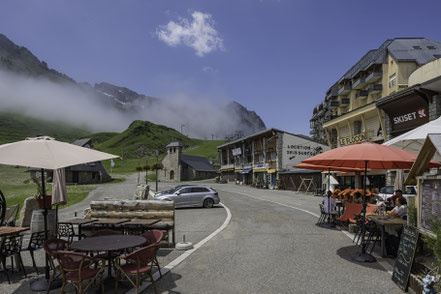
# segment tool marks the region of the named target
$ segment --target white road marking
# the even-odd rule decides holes
[[[307,213],[316,217],[319,218],[319,215],[310,211],[296,207],[284,204],[276,201],[265,199],[247,194],[245,193],[238,192],[234,192],[234,193],[257,199],[268,202],[274,203],[283,206],[301,211]],[[380,265],[391,275],[392,275],[393,267],[383,258],[374,252],[372,254],[377,260]],[[343,232],[346,236],[352,240],[353,240],[354,235],[350,233],[342,230],[341,232]]]
[[[218,203],[227,211],[227,216],[223,224],[217,229],[209,235],[195,245],[193,249],[185,251],[185,252],[176,258],[167,265],[161,268],[161,272],[164,276],[167,273],[183,261],[198,249],[214,237],[227,227],[231,220],[232,215],[228,207],[222,203]],[[139,292],[141,292],[150,286],[152,282],[144,282],[139,289]],[[159,272],[155,272],[153,276],[154,281],[157,281],[160,277]],[[137,289],[133,288],[126,292],[126,294],[135,294]]]

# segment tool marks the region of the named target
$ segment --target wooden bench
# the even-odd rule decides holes
[[[86,213],[84,217],[90,219],[95,218],[104,219],[102,218],[114,219],[121,218],[123,219],[156,220],[160,221],[148,227],[154,229],[158,229],[164,232],[164,239],[170,247],[175,245],[175,213],[174,202],[168,201],[146,200],[102,200],[98,201],[91,201],[90,208]]]

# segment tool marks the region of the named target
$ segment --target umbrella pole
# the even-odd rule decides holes
[[[366,225],[365,221],[366,219],[366,209],[367,205],[366,200],[366,191],[367,181],[366,183],[367,175],[367,168],[368,162],[369,161],[365,160],[364,181],[363,187],[364,191],[363,200],[363,206],[362,210],[361,227],[362,232],[361,235],[361,243],[362,249],[361,253],[352,256],[352,259],[356,261],[363,262],[376,262],[376,259],[370,254],[366,253],[366,245],[367,245],[365,241]]]
[[[30,283],[30,289],[33,291],[46,291],[49,286],[49,266],[48,257],[45,253],[45,277],[34,280]],[[43,201],[44,230],[45,234],[45,240],[48,240],[48,228],[47,219],[48,209],[46,205],[45,179],[44,174],[45,170],[41,169],[42,178]],[[55,279],[50,286],[50,290],[60,288],[62,283],[61,279]]]

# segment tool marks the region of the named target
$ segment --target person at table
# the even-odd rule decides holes
[[[401,196],[402,197],[396,198],[395,203],[396,206],[392,210],[387,212],[390,215],[395,217],[399,217],[403,219],[406,219],[407,217],[407,202],[405,198]]]
[[[402,193],[403,195],[402,190],[398,190],[400,189],[396,190],[394,195],[386,199],[389,203],[394,204],[397,198],[403,197],[402,195]]]
[[[353,203],[357,203],[359,204],[363,203],[363,198],[362,200],[361,193],[359,192],[355,192],[354,194],[354,198]]]
[[[332,192],[330,190],[324,195],[323,200],[324,210],[326,213],[330,213],[334,214],[335,212],[335,208],[336,204],[335,200],[332,196]]]

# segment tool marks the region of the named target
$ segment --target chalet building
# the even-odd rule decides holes
[[[182,154],[183,145],[178,142],[173,142],[166,146],[167,150],[167,155],[163,158],[162,163],[163,169],[158,171],[158,178],[162,181],[185,181],[209,179],[217,177],[217,172],[207,158],[198,156],[186,155]]]
[[[308,158],[324,151],[329,150],[328,146],[319,143],[306,136],[293,134],[280,130],[272,128],[222,145],[217,147],[219,152],[221,177],[228,182],[240,182],[247,185],[252,185],[258,187],[278,188],[281,186],[280,177],[281,174],[294,173],[297,171],[293,166]]]

